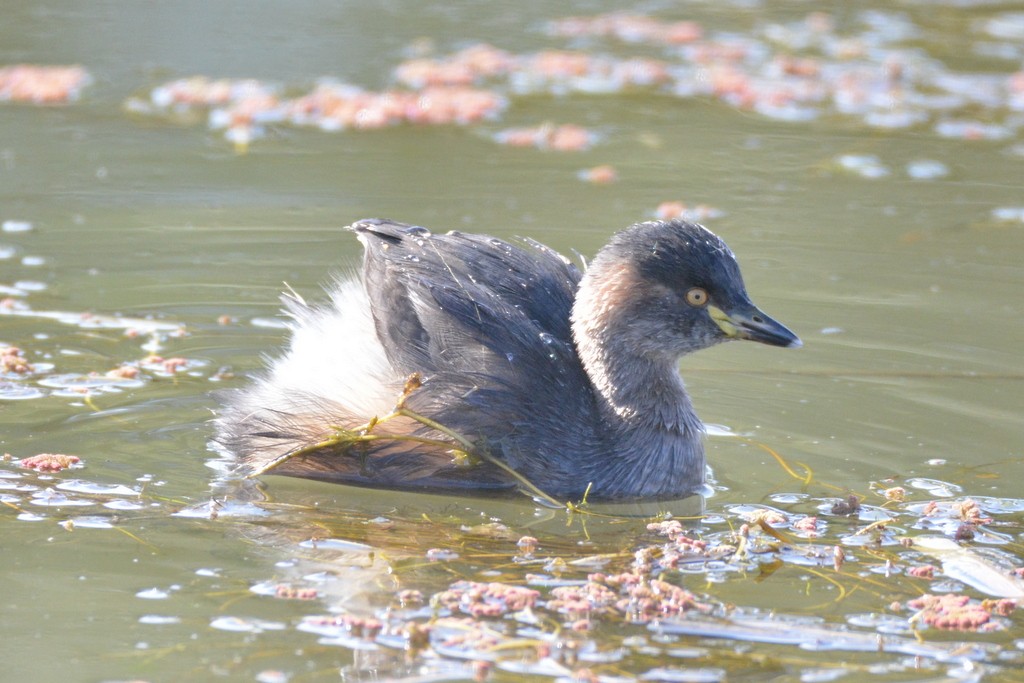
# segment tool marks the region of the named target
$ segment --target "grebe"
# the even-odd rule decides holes
[[[248,388],[229,392],[216,423],[216,444],[236,458],[240,472],[272,473],[357,485],[402,489],[507,489],[528,481],[549,495],[562,498],[626,499],[683,497],[699,490],[705,481],[704,430],[678,372],[679,357],[727,340],[745,339],[782,347],[800,347],[799,337],[758,309],[748,298],[736,259],[723,240],[702,226],[681,220],[638,222],[615,235],[583,272],[555,251],[531,239],[513,243],[489,236],[456,232],[436,234],[422,227],[370,218],[349,226],[365,248],[361,276],[336,281],[324,306],[310,306],[295,294],[283,297],[291,320],[290,347]],[[372,419],[392,413],[410,376],[418,377],[418,387],[404,392],[404,413],[373,426]],[[360,430],[378,440],[355,443],[334,438],[341,430]],[[438,424],[466,438],[473,448],[448,443]]]

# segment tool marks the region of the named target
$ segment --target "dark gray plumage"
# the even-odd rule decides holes
[[[242,471],[257,469],[286,454],[320,442],[338,427],[352,428],[391,410],[408,375],[420,373],[424,385],[409,396],[406,406],[462,434],[552,496],[579,498],[589,486],[592,499],[679,497],[696,491],[704,482],[703,430],[676,369],[679,356],[732,338],[749,339],[779,346],[799,346],[799,338],[754,307],[747,296],[734,255],[718,237],[699,225],[681,221],[639,223],[617,234],[596,256],[585,275],[561,255],[536,242],[511,243],[488,236],[458,233],[434,234],[423,228],[371,218],[349,226],[366,248],[361,280],[338,281],[329,306],[311,307],[294,298],[285,301],[294,320],[291,347],[253,386],[230,394],[217,421],[217,442],[239,460]],[[446,450],[400,441],[382,441],[365,450],[329,448],[307,452],[278,466],[274,473],[356,484],[395,488],[512,488],[515,480],[490,463],[462,466]],[[438,437],[438,433],[401,417],[377,428],[380,432]]]

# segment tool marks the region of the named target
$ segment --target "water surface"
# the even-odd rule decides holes
[[[399,588],[435,594],[459,579],[524,583],[526,573],[557,576],[548,560],[614,555],[564,572],[579,581],[595,567],[623,572],[640,546],[659,542],[639,519],[587,519],[538,508],[525,497],[501,501],[374,492],[266,477],[264,491],[214,489],[208,442],[215,390],[240,386],[285,339],[276,314],[283,283],[314,300],[322,284],[359,261],[358,244],[339,228],[364,216],[386,216],[432,227],[534,237],[566,253],[592,254],[612,233],[673,200],[719,208],[725,215],[706,222],[738,253],[752,298],[806,341],[799,353],[746,344],[725,345],[686,359],[681,367],[702,418],[739,436],[711,436],[708,449],[717,487],[693,533],[714,539],[742,523],[745,506],[770,505],[801,517],[853,492],[882,508],[881,488],[905,486],[909,501],[987,499],[994,522],[970,547],[998,547],[1020,567],[1022,452],[1024,231],[1020,108],[975,102],[904,128],[875,128],[859,117],[824,110],[812,120],[782,120],[708,96],[681,98],[641,87],[620,92],[512,95],[501,119],[470,126],[397,126],[381,130],[332,132],[276,124],[241,153],[200,117],[141,116],[123,107],[168,80],[195,75],[260,78],[298,93],[325,75],[377,90],[392,86],[391,70],[427,37],[437,56],[481,40],[518,54],[550,48],[676,59],[672,51],[596,38],[570,39],[547,35],[544,22],[570,14],[594,15],[614,5],[588,1],[560,11],[546,4],[307,3],[293,9],[230,2],[154,7],[54,2],[11,9],[0,29],[0,63],[83,64],[94,77],[79,101],[58,107],[0,104],[0,221],[28,221],[32,229],[0,231],[0,281],[16,304],[0,317],[0,344],[19,346],[41,372],[12,378],[0,407],[0,449],[17,459],[44,452],[77,454],[86,467],[45,476],[2,464],[6,566],[2,595],[9,676],[33,680],[182,680],[356,680],[415,674],[422,662],[355,640],[323,640],[299,628],[304,616],[343,612],[366,616],[392,603]],[[886,542],[875,549],[847,545],[852,563],[839,574],[828,557],[807,568],[789,558],[664,575],[715,604],[844,626],[873,614],[932,589],[924,581],[886,579],[886,561],[914,562]],[[1004,79],[1020,68],[1023,19],[1010,6],[904,3],[833,7],[836,31],[916,54],[915,68]],[[573,638],[598,653],[585,666],[598,674],[668,680],[756,680],[834,675],[835,654],[657,631],[611,619]],[[726,34],[766,41],[772,27],[802,22],[808,8],[768,2],[638,8],[659,20],[698,20],[708,36]],[[547,122],[587,125],[599,134],[591,150],[564,153],[499,146],[495,132]],[[1004,652],[981,657],[984,680],[1012,680],[1020,663],[1019,612],[993,634],[926,632],[926,640],[994,643]],[[964,674],[960,663],[867,653],[842,655],[881,680],[924,680]],[[141,385],[81,393],[63,376],[107,371],[155,352],[191,363],[173,375],[145,366]],[[937,124],[967,117],[1006,128],[1001,140],[942,136]],[[871,519],[831,519],[820,544],[830,549]],[[474,675],[454,654],[418,671],[444,680]],[[584,183],[576,173],[599,164],[614,164],[620,180],[607,186]],[[259,591],[292,584],[316,586],[315,600],[276,599]],[[888,173],[877,178],[843,155],[874,155]],[[914,178],[908,163],[941,162],[939,178]],[[538,538],[535,567],[515,544],[523,534]],[[901,510],[893,535],[916,532],[913,511]],[[542,612],[546,637],[557,646],[558,617]],[[773,449],[811,484],[794,478],[757,443]],[[458,559],[428,561],[433,548],[454,548]],[[985,597],[977,588],[949,582],[941,589]],[[551,675],[584,668],[565,657]],[[508,681],[515,675],[497,665],[491,676]],[[676,515],[700,512],[691,502],[678,505]],[[14,388],[43,396],[15,401]]]

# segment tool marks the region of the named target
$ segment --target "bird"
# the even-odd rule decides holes
[[[684,498],[702,490],[706,475],[704,429],[678,370],[680,357],[729,340],[750,340],[777,347],[801,347],[800,337],[751,303],[735,256],[723,240],[702,225],[680,219],[638,222],[614,234],[587,265],[579,265],[536,240],[452,231],[443,233],[387,219],[364,219],[347,226],[364,247],[361,270],[334,278],[326,302],[310,304],[293,291],[282,296],[290,330],[288,345],[248,386],[227,391],[215,420],[214,446],[232,460],[235,472],[248,477],[270,473],[373,488],[451,493],[539,492],[554,499],[628,501]]]

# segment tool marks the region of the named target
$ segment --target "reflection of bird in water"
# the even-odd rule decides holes
[[[532,240],[514,244],[488,236],[460,233],[434,234],[422,228],[373,218],[350,226],[365,247],[362,278],[338,281],[326,306],[313,307],[294,297],[285,302],[293,320],[290,348],[250,387],[230,394],[217,421],[217,443],[240,460],[243,472],[273,468],[273,473],[375,487],[491,489],[515,487],[516,480],[493,461],[498,461],[553,496],[599,498],[679,497],[697,491],[705,480],[703,429],[676,368],[679,356],[731,339],[747,339],[784,347],[801,346],[795,334],[757,309],[747,297],[738,264],[725,243],[702,226],[678,220],[635,224],[614,236],[583,273],[558,253]],[[391,412],[407,378],[417,372],[423,384],[407,396],[404,407],[468,438],[486,458],[470,465],[450,449],[402,437],[444,438],[432,426],[401,415],[375,426],[372,434],[399,436],[346,446],[329,437]]]

